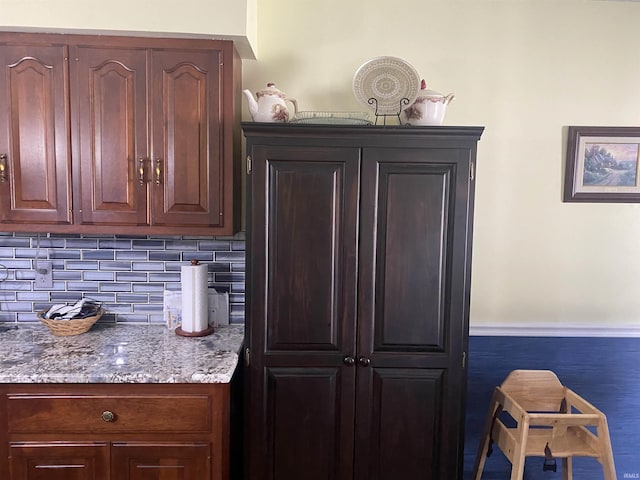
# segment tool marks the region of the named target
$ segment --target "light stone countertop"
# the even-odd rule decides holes
[[[244,325],[217,327],[213,334],[203,337],[180,337],[162,325],[95,324],[87,333],[65,337],[54,336],[42,323],[27,324],[0,324],[0,383],[229,383],[236,368],[243,341]]]

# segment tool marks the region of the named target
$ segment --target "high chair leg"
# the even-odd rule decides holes
[[[512,468],[510,480],[521,480],[523,479],[528,439],[529,426],[529,421],[528,417],[523,417],[518,423],[517,439],[514,448],[512,464]]]
[[[602,466],[605,480],[617,480],[612,450],[606,417],[603,417],[597,429],[598,437],[600,441],[600,462]]]
[[[471,478],[474,480],[481,480],[483,470],[486,460],[489,446],[491,430],[493,425],[493,419],[499,407],[499,404],[496,400],[496,395],[494,394],[490,406],[488,414],[486,418],[483,432],[475,460]]]
[[[572,480],[572,457],[562,458],[562,480]]]

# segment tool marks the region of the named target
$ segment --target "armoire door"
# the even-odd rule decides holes
[[[268,146],[259,145],[247,151],[252,158],[248,204],[250,210],[248,246],[248,284],[251,324],[247,325],[250,342],[248,418],[249,464],[248,478],[270,480],[351,480],[353,475],[354,414],[355,402],[355,359],[357,240],[360,150],[355,148]]]
[[[462,425],[464,421],[465,365],[469,285],[469,272],[466,266],[470,233],[468,229],[470,181],[470,150],[427,148],[364,148],[363,153],[359,271],[357,402],[356,407],[355,480],[392,480],[403,479],[436,480],[460,478]]]
[[[218,227],[231,220],[223,218],[223,179],[224,155],[222,141],[222,95],[223,51],[214,49],[206,50],[169,49],[151,51],[151,64],[152,153],[151,162],[151,225]]]
[[[42,225],[65,225],[71,223],[71,162],[69,142],[68,88],[67,83],[68,69],[66,63],[68,52],[65,45],[26,45],[0,45],[0,140],[0,223],[19,224],[29,224],[42,231]]]
[[[72,46],[71,51],[72,90],[74,102],[72,110],[77,128],[74,132],[78,151],[74,161],[76,170],[79,174],[76,183],[77,201],[81,206],[76,212],[79,224],[122,225],[147,225],[147,183],[150,177],[148,152],[146,51],[142,49]]]

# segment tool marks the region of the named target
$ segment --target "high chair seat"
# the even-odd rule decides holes
[[[543,470],[556,470],[556,458],[562,459],[562,480],[572,480],[572,457],[583,456],[596,458],[602,466],[605,480],[616,480],[616,475],[606,416],[592,405],[574,392],[561,384],[554,372],[547,370],[513,370],[494,391],[473,470],[473,480],[480,480],[487,457],[491,454],[494,443],[512,463],[511,480],[522,480],[526,456],[544,457]],[[507,427],[504,420],[509,424],[515,422],[516,427]],[[511,416],[511,423],[505,417],[506,413]]]

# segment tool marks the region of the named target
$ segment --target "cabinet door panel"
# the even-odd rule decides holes
[[[149,166],[148,158],[146,116],[146,54],[144,50],[86,47],[72,47],[73,72],[74,113],[77,117],[79,156],[75,163],[80,173],[77,184],[78,196],[81,202],[81,209],[77,213],[81,224],[145,225],[147,221],[146,191],[149,172],[141,173],[139,169],[148,170]]]
[[[443,418],[448,413],[446,406],[442,404],[446,378],[444,370],[410,369],[376,369],[360,372],[359,375],[370,375],[371,389],[370,399],[359,397],[357,407],[361,419],[368,415],[372,420],[369,431],[364,429],[358,421],[358,440],[356,447],[358,463],[355,478],[368,480],[429,479],[453,478],[443,474],[449,470],[441,468],[449,454],[447,440],[449,433]]]
[[[468,293],[466,261],[469,176],[469,159],[456,150],[420,149],[367,149],[364,155],[363,182],[363,203],[360,262],[359,354],[378,356],[379,361],[401,356],[404,361],[431,367],[434,361],[448,361],[451,355],[460,355],[460,341],[466,333],[464,317],[459,305],[464,305]],[[457,371],[460,364],[458,356],[455,361]]]
[[[375,348],[383,350],[403,348],[444,349],[445,320],[444,301],[444,283],[446,279],[447,231],[446,225],[450,222],[450,201],[452,166],[424,165],[406,165],[394,163],[379,165],[378,213],[378,230],[376,250],[377,279],[376,290],[376,331]]]
[[[0,222],[14,223],[67,224],[71,222],[70,204],[71,200],[70,172],[67,70],[65,62],[67,51],[65,46],[0,46],[0,106],[0,155],[6,156],[4,161],[6,180],[0,182]]]
[[[222,144],[220,139],[222,99],[221,95],[222,51],[161,50],[152,52],[152,134],[153,138],[152,179],[151,183],[153,208],[150,221],[154,225],[175,225],[218,226],[222,224],[223,160]]]
[[[342,392],[344,384],[340,368],[272,368],[267,371],[266,411],[264,411],[265,433],[267,440],[266,450],[269,454],[263,467],[263,472],[268,472],[263,478],[271,480],[291,480],[304,478],[306,480],[348,480],[352,475],[351,459],[353,446],[353,427],[351,423],[343,421],[343,416],[348,415],[352,408],[347,408],[342,399],[345,394],[352,399],[352,392]]]
[[[254,151],[253,194],[253,256],[251,261],[254,272],[249,280],[256,295],[255,309],[252,307],[252,341],[257,346],[265,342],[265,352],[271,356],[287,350],[286,358],[296,362],[307,360],[311,365],[319,359],[310,352],[331,351],[340,354],[354,354],[355,314],[355,264],[357,232],[358,150],[318,149],[301,150],[283,148],[270,150],[261,148]]]
[[[210,448],[208,444],[143,444],[113,443],[112,448],[112,457],[111,462],[112,478],[120,480],[202,480],[211,478],[210,467]]]
[[[76,444],[72,443],[40,444],[11,444],[10,449],[10,458],[11,480],[109,480],[109,445],[104,443]]]

